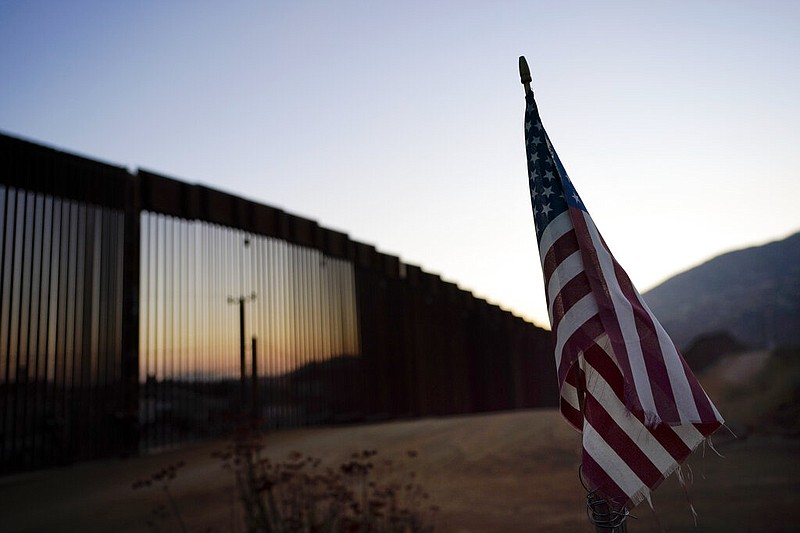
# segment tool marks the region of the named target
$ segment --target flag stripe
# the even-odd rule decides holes
[[[580,250],[576,250],[572,254],[565,258],[553,271],[548,282],[546,295],[551,303],[549,307],[549,315],[553,316],[552,308],[557,298],[564,298],[561,292],[566,285],[576,279],[576,283],[572,283],[572,289],[578,288],[584,290],[589,288],[585,278],[575,278],[584,272]]]
[[[561,383],[565,377],[567,372],[572,364],[579,359],[584,350],[585,350],[594,343],[596,339],[604,333],[602,323],[598,314],[596,314],[582,324],[584,325],[572,335],[565,343],[561,352],[556,351],[557,365],[559,381]]]
[[[556,351],[557,357],[563,350],[565,345],[572,335],[580,331],[580,326],[594,316],[597,315],[597,307],[592,294],[587,294],[571,307],[567,311],[557,325],[556,334]],[[559,366],[563,361],[558,361]]]
[[[693,380],[690,384],[693,399],[697,407],[700,418],[699,420],[693,420],[694,423],[706,422],[715,419],[719,421],[721,426],[722,418],[713,404],[710,400],[705,392],[697,381]],[[685,361],[681,358],[682,367],[686,373],[691,373]]]
[[[547,256],[549,251],[555,242],[566,233],[574,229],[568,212],[564,212],[551,221],[542,233],[539,243],[539,251],[543,270],[546,274],[549,272],[545,270],[544,260]]]
[[[621,507],[629,500],[629,496],[620,486],[616,481],[616,478],[612,476],[610,471],[606,471],[592,456],[584,446],[583,451],[581,469],[582,476],[588,481],[589,487],[593,490],[599,490],[603,496],[613,503]],[[584,442],[586,442],[586,436],[584,433]]]
[[[570,228],[564,233],[551,245],[543,259],[542,264],[543,272],[549,274],[555,270],[563,259],[576,252],[580,249],[576,234],[574,232],[570,221]],[[545,279],[545,287],[549,283],[549,279]]]
[[[563,318],[567,310],[571,308],[579,301],[587,295],[591,293],[591,288],[585,273],[582,271],[557,291],[549,306],[548,310],[552,319],[553,327],[557,328],[560,322]]]
[[[704,392],[702,392],[702,401],[694,396],[689,378],[691,374],[683,359],[661,324],[656,319],[642,298],[637,294],[640,303],[645,310],[652,319],[656,330],[661,351],[664,355],[664,366],[674,394],[675,403],[679,416],[680,421],[684,423],[697,422],[701,420],[713,419],[718,417]],[[693,380],[697,384],[698,388],[700,384]]]
[[[583,414],[578,393],[578,382],[584,379],[581,371],[578,365],[572,365],[562,384],[560,403],[560,408],[562,416],[578,431],[582,431],[583,423]],[[585,385],[581,385],[581,390],[585,389]]]

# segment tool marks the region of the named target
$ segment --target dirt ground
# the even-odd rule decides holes
[[[326,464],[337,466],[356,450],[377,449],[381,458],[404,458],[440,510],[435,516],[436,532],[469,532],[593,531],[585,515],[585,495],[577,477],[579,437],[554,410],[530,410],[517,412],[278,432],[267,436],[268,456],[280,460],[295,450],[320,458]],[[134,459],[99,461],[63,468],[0,478],[0,530],[7,532],[40,532],[83,531],[133,532],[153,530],[146,523],[154,506],[167,502],[158,488],[132,490],[131,483],[179,460],[187,462],[171,485],[176,505],[189,531],[231,531],[239,512],[235,503],[232,477],[211,454],[225,445],[218,441]],[[689,459],[693,480],[687,493],[699,516],[695,529],[686,495],[673,475],[653,495],[655,514],[645,502],[633,511],[638,518],[629,522],[629,531],[797,531],[797,511],[800,506],[800,439],[754,434],[738,439],[719,433],[714,446],[724,459],[709,449],[699,450]],[[160,531],[179,531],[179,523],[171,516],[157,522]],[[408,460],[406,451],[417,450],[418,457]]]

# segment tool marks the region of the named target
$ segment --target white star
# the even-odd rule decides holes
[[[549,202],[548,204],[544,204],[542,208],[542,214],[546,215],[552,210],[549,205]]]
[[[536,136],[535,136],[531,138],[530,143],[531,144],[535,146],[539,145],[542,142],[540,137]]]
[[[550,180],[554,180],[555,178],[555,177],[552,172],[548,170],[545,175],[544,178]]]
[[[537,162],[539,158],[537,153],[536,152],[532,152],[530,156],[530,162],[535,163]]]
[[[552,187],[544,187],[543,190],[542,195],[547,197],[553,194],[552,189]]]
[[[525,125],[525,130],[526,132],[530,129],[531,125],[530,121],[527,121]]]
[[[537,130],[541,132],[543,130],[543,126],[542,126],[541,122],[538,122],[533,126],[538,129]]]
[[[573,193],[572,197],[577,204],[581,204],[582,203],[577,193]]]

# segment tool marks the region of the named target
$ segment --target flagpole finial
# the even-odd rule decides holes
[[[533,92],[530,86],[532,79],[529,67],[527,62],[524,56],[519,56],[519,70],[520,74],[521,82],[525,87],[526,94]]]

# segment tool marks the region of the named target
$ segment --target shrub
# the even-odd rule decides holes
[[[260,434],[250,430],[240,430],[224,450],[212,454],[233,477],[237,498],[241,506],[243,524],[232,523],[231,529],[235,530],[242,526],[246,532],[293,533],[427,533],[433,531],[433,520],[439,508],[429,503],[429,496],[416,481],[416,473],[404,469],[403,461],[379,460],[377,450],[364,450],[354,453],[335,469],[324,465],[320,459],[297,452],[290,453],[283,461],[274,462],[264,456],[264,443]],[[161,487],[168,504],[155,507],[147,524],[158,532],[158,521],[166,521],[172,514],[182,532],[187,530],[170,489],[170,484],[184,464],[180,462],[164,468],[144,479],[135,482],[132,488]],[[404,460],[414,460],[418,454],[414,451],[408,451]]]
[[[378,461],[376,450],[364,450],[353,454],[336,469],[323,466],[320,459],[295,452],[279,463],[261,456],[265,445],[258,436],[239,434],[225,451],[214,454],[234,476],[237,493],[243,509],[246,531],[283,533],[352,532],[366,533],[379,532],[415,533],[433,531],[432,518],[438,510],[437,506],[427,505],[429,496],[415,480],[415,472],[402,472],[394,462],[388,460]],[[416,458],[416,452],[407,452],[407,459]]]

